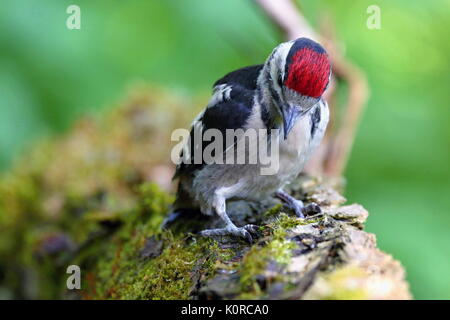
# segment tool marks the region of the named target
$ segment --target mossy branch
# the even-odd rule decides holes
[[[259,203],[241,202],[228,203],[228,211],[236,225],[255,224],[260,225],[259,236],[252,245],[229,238],[207,239],[197,236],[196,231],[219,226],[219,219],[200,215],[186,215],[175,221],[168,230],[162,230],[161,225],[173,200],[169,190],[163,190],[153,181],[163,181],[166,188],[168,181],[157,179],[173,169],[168,163],[170,145],[155,146],[154,141],[170,141],[171,128],[182,126],[180,122],[187,124],[191,115],[186,115],[186,121],[179,119],[191,99],[154,88],[144,88],[126,101],[123,107],[99,120],[83,120],[64,138],[39,144],[28,153],[26,158],[0,179],[0,298],[160,299],[232,299],[241,298],[300,299],[402,299],[410,297],[402,266],[390,256],[377,249],[374,236],[364,231],[363,226],[368,214],[360,205],[343,205],[345,199],[339,194],[340,184],[304,176],[290,186],[292,194],[306,202],[314,201],[323,207],[324,214],[299,219],[271,198]],[[83,280],[81,290],[68,290],[66,286],[66,267],[73,263],[81,267]],[[166,122],[154,122],[155,117]]]

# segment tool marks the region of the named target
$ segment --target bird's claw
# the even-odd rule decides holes
[[[248,224],[243,227],[244,228],[248,231],[252,233],[257,233],[257,232],[259,229],[260,228],[256,225],[250,224]]]
[[[240,230],[241,236],[246,239],[247,242],[251,244],[253,240],[252,236],[251,236],[250,232],[245,229],[241,229],[243,230]]]
[[[305,216],[314,215],[322,212],[322,211],[319,205],[313,202],[305,206],[302,201],[297,200],[288,205],[293,210],[297,217],[301,218],[305,218]]]
[[[253,240],[252,234],[256,234],[258,230],[258,226],[250,224],[248,224],[242,227],[234,227],[236,226],[226,228],[218,229],[212,229],[204,230],[200,232],[200,235],[208,237],[220,236],[227,235],[238,236],[247,240],[247,242],[251,244]]]
[[[251,244],[253,241],[253,239],[251,234],[256,234],[257,230],[258,230],[258,226],[250,224],[248,224],[243,227],[237,229],[241,229],[243,236],[247,241],[247,242]]]
[[[313,202],[303,207],[302,210],[303,215],[306,216],[318,214],[322,212],[322,211],[321,207],[317,204]]]

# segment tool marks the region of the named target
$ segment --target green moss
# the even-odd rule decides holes
[[[148,228],[153,230],[157,230],[166,216],[171,204],[173,203],[173,197],[166,192],[162,191],[158,185],[154,183],[144,183],[138,187],[139,202],[140,208],[140,215],[142,219],[151,218],[147,220]]]
[[[153,143],[157,141],[169,141],[173,129],[188,125],[191,114],[179,111],[194,105],[202,105],[185,96],[156,88],[138,88],[114,110],[95,118],[91,117],[82,119],[66,134],[60,138],[39,142],[27,151],[26,157],[17,160],[14,168],[0,177],[0,272],[9,292],[16,298],[61,298],[64,291],[66,274],[64,268],[69,263],[77,263],[90,275],[89,282],[94,284],[96,275],[92,271],[97,262],[108,255],[107,249],[114,252],[131,236],[139,246],[147,236],[156,233],[172,199],[169,195],[154,184],[142,182],[166,177],[171,165],[167,156],[172,148],[170,143]],[[71,241],[77,251],[72,253],[65,249],[49,257],[39,248],[45,239],[54,234],[59,234]],[[28,281],[33,283],[35,291],[23,290],[30,286]],[[137,250],[130,246],[121,250]],[[21,277],[25,272],[28,277]]]
[[[86,280],[88,286],[84,292],[84,297],[91,299],[188,299],[194,286],[193,279],[204,281],[215,274],[215,270],[220,266],[222,262],[230,259],[233,255],[232,250],[220,248],[217,243],[209,239],[203,238],[197,239],[189,235],[184,234],[174,235],[168,231],[161,231],[159,227],[168,210],[172,198],[153,184],[145,183],[138,188],[140,206],[138,210],[127,215],[124,220],[125,224],[114,236],[107,247],[103,248],[103,254],[96,263],[96,267],[87,275]],[[144,248],[146,240],[153,235],[163,243],[163,250],[159,256],[152,258],[141,258],[140,251]]]
[[[285,239],[285,231],[281,228],[277,228],[273,230],[273,237],[269,242],[262,246],[254,245],[243,257],[240,267],[240,282],[244,294],[241,298],[260,295],[262,291],[257,281],[258,276],[264,276],[266,272],[268,264],[272,261],[282,267],[288,264],[292,256],[292,252],[297,246],[295,243],[289,240]],[[273,282],[281,279],[269,277],[269,281]],[[280,272],[276,274],[280,277]]]
[[[281,229],[286,230],[294,228],[297,226],[306,224],[305,220],[299,218],[295,216],[289,216],[285,213],[281,212],[276,218],[274,222],[271,223],[272,228],[277,229]]]
[[[310,218],[302,219],[295,216],[290,216],[283,212],[281,212],[278,216],[274,217],[267,226],[269,229],[273,230],[277,230],[279,229],[287,231],[287,230],[292,229],[298,226],[302,225],[306,225],[316,223],[324,219],[322,218],[324,217]]]
[[[283,208],[282,204],[277,204],[265,212],[264,215],[265,218],[269,218],[273,217],[277,215],[281,212],[282,206]]]
[[[327,294],[324,296],[319,297],[325,300],[362,300],[366,299],[370,296],[365,287],[368,276],[366,271],[356,266],[346,266],[339,268],[324,276],[328,287]]]
[[[229,259],[231,253],[226,249],[220,249],[215,241],[208,239],[202,238],[197,241],[188,237],[176,238],[169,232],[159,233],[159,236],[166,246],[161,254],[156,258],[144,260],[139,257],[139,245],[136,240],[126,241],[108,250],[109,254],[99,262],[97,271],[90,275],[91,281],[91,287],[86,290],[86,298],[137,299],[188,299],[194,286],[193,278],[204,281],[214,275],[216,270],[220,264],[217,262]],[[138,229],[132,238],[136,238],[142,231]]]
[[[272,276],[268,270],[269,263],[274,263],[281,268],[289,264],[292,257],[292,251],[297,248],[297,244],[285,238],[290,230],[298,226],[317,222],[323,218],[313,219],[300,219],[295,216],[290,216],[283,212],[280,212],[282,206],[275,206],[264,214],[268,218],[268,222],[264,227],[264,233],[266,236],[260,245],[254,245],[243,257],[239,270],[242,293],[238,298],[243,299],[262,298],[264,293],[258,282],[258,277],[263,277],[269,284],[278,281],[286,282],[289,286],[288,276],[281,272],[276,272],[276,277]]]

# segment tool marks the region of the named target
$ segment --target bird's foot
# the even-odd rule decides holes
[[[283,191],[277,191],[276,196],[282,200],[288,208],[292,209],[299,218],[305,218],[305,216],[317,214],[322,212],[320,206],[313,202],[305,206],[303,202],[300,200],[298,200]]]
[[[322,211],[319,205],[313,202],[305,206],[302,201],[298,200],[296,200],[286,204],[289,208],[293,210],[297,217],[301,218],[305,218],[305,216],[308,216],[317,214],[322,212]]]
[[[258,226],[250,224],[248,224],[242,227],[237,227],[233,225],[224,228],[202,230],[200,233],[201,236],[209,237],[222,236],[234,236],[243,238],[247,240],[251,245],[253,239],[251,234],[256,234],[257,230],[258,230]]]
[[[322,212],[322,210],[320,206],[314,202],[312,202],[305,206],[301,209],[303,214],[306,216],[308,216],[318,214]]]

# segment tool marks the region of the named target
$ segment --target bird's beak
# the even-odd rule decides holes
[[[296,106],[293,106],[286,104],[283,109],[282,111],[283,115],[283,119],[284,139],[286,140],[289,133],[295,124],[296,121],[301,112],[300,108]]]

